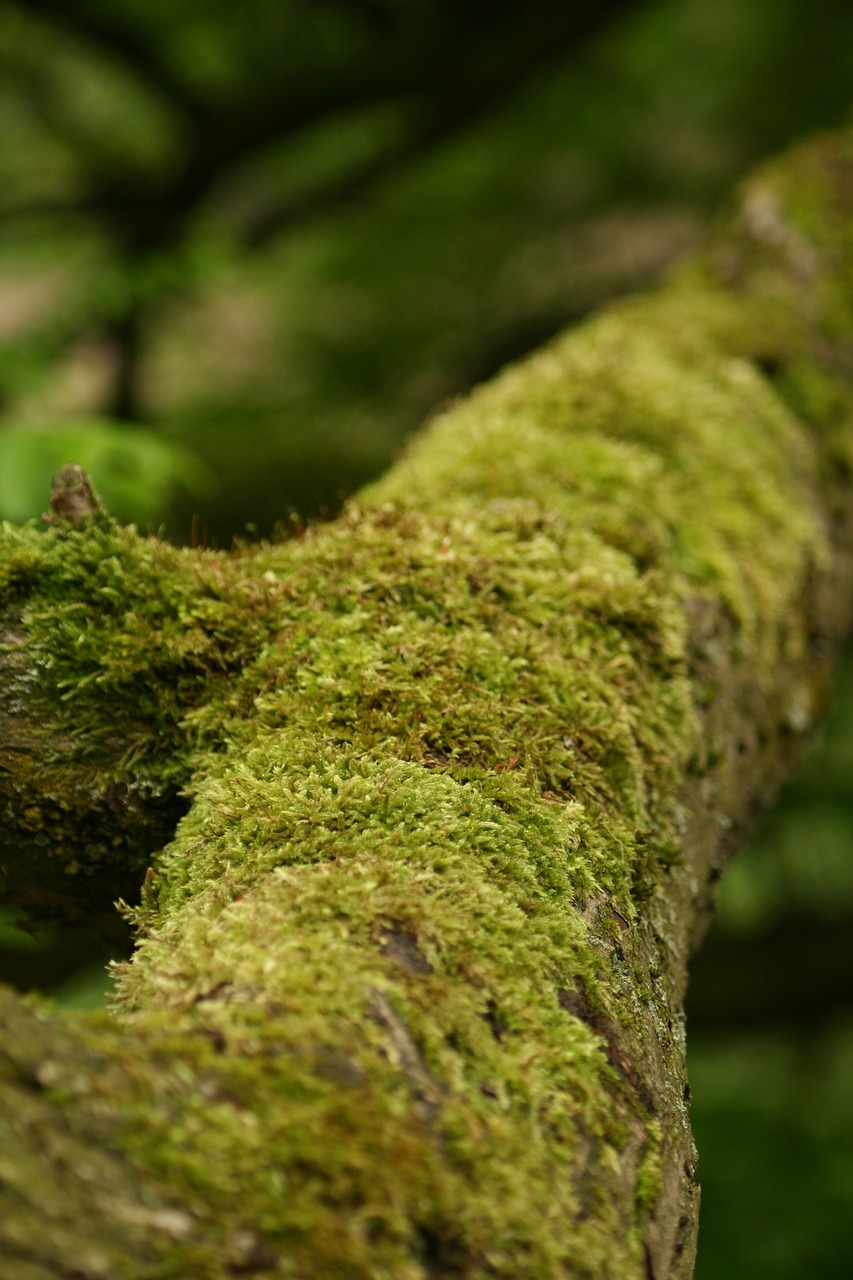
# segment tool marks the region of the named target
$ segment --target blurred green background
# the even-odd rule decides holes
[[[279,521],[324,517],[390,462],[425,415],[613,295],[649,285],[697,240],[743,171],[798,135],[849,120],[853,94],[853,7],[848,0],[491,0],[209,0],[24,0],[4,5],[0,49],[0,517],[20,521],[45,510],[53,469],[71,459],[89,468],[115,514],[178,540],[216,545],[271,533]],[[703,1200],[698,1279],[849,1277],[853,1267],[853,658],[841,676],[835,714],[807,768],[723,883],[721,909],[696,969],[689,1010],[690,1051]],[[105,984],[98,944],[80,935],[26,938],[6,914],[0,934],[0,977],[82,1008],[101,1004]]]

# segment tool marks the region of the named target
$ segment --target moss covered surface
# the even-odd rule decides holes
[[[2,844],[15,848],[16,871],[2,876],[2,895],[38,917],[84,917],[97,911],[104,922],[116,897],[134,895],[151,854],[167,840],[185,806],[178,793],[191,774],[194,744],[183,726],[189,710],[228,682],[264,640],[267,584],[226,568],[226,556],[185,553],[99,515],[88,522],[84,535],[61,521],[49,528],[4,526],[0,535],[0,604],[6,624],[0,658],[4,690],[3,737],[9,753],[5,791],[13,793]],[[26,636],[26,658],[20,654],[20,637]]]
[[[150,1276],[224,1276],[242,1270],[293,1277],[646,1276],[650,1264],[649,1223],[678,1210],[663,1204],[666,1164],[682,1140],[681,1047],[670,958],[649,961],[648,903],[665,901],[675,869],[684,866],[684,789],[709,766],[699,718],[717,690],[692,678],[690,612],[697,598],[728,620],[738,670],[769,697],[783,670],[808,666],[811,623],[802,602],[830,574],[833,515],[822,495],[853,449],[853,402],[845,373],[835,258],[849,261],[853,160],[828,180],[836,152],[824,142],[777,170],[759,176],[706,256],[656,296],[621,304],[509,371],[435,422],[398,466],[334,524],[293,542],[222,556],[182,554],[99,519],[80,531],[4,531],[0,592],[33,655],[19,682],[28,716],[45,707],[52,735],[69,735],[64,769],[96,762],[105,784],[184,791],[188,810],[144,883],[136,956],[117,972],[117,1021],[84,1024],[103,1068],[78,1080],[78,1105],[114,1114],[121,1146],[191,1219],[191,1229]],[[633,1053],[647,1016],[657,1029],[664,1083],[648,1080]]]

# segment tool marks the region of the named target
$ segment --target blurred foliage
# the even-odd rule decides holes
[[[0,32],[0,517],[38,516],[46,508],[52,470],[72,458],[87,466],[114,512],[187,541],[197,512],[222,546],[251,523],[265,533],[290,510],[323,515],[386,465],[425,414],[616,293],[647,285],[695,240],[743,169],[800,133],[841,122],[853,101],[853,4],[839,0],[497,0],[488,10],[469,0],[188,0],[10,0]],[[838,960],[853,913],[853,662],[846,667],[825,745],[724,881],[721,906],[697,978],[690,1047],[704,1198],[699,1280],[847,1275],[853,1211],[851,967]],[[53,935],[36,944],[0,929],[0,976],[82,1007],[103,997],[103,961],[93,940]],[[748,952],[752,986],[736,976]]]
[[[111,957],[103,940],[82,930],[62,930],[47,926],[36,934],[17,927],[13,909],[0,907],[0,981],[11,983],[24,990],[49,990],[51,998],[64,1008],[85,1011],[103,1010],[105,999],[111,985],[106,965]],[[129,954],[129,944],[124,954]]]
[[[829,1022],[818,1035],[800,1039],[788,1032],[745,1032],[735,1037],[695,1034],[690,1051],[694,1129],[700,1154],[699,1175],[702,1186],[701,1226],[696,1280],[717,1280],[718,1276],[748,1280],[849,1280],[853,1235],[853,1012]]]
[[[200,456],[222,480],[215,499],[178,491],[163,516],[171,536],[186,540],[196,510],[223,546],[250,521],[266,532],[289,509],[324,513],[382,468],[427,413],[614,293],[645,285],[697,237],[710,212],[747,164],[803,130],[837,122],[848,108],[853,71],[853,9],[846,0],[823,0],[820,22],[806,0],[585,0],[502,0],[488,16],[470,0],[255,0],[170,6],[131,0],[21,0],[8,6],[0,44],[0,397],[6,421],[23,424],[98,413],[147,423]]]
[[[178,490],[183,488],[195,498],[208,498],[218,484],[211,470],[193,453],[151,429],[112,422],[103,418],[64,419],[54,425],[41,421],[32,427],[8,426],[1,437],[4,468],[0,472],[0,510],[5,518],[21,522],[45,505],[45,480],[71,457],[98,480],[98,489],[109,510],[121,520],[149,525],[159,521]]]

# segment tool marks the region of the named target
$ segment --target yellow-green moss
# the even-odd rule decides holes
[[[651,1121],[647,1128],[647,1146],[638,1172],[635,1192],[637,1205],[642,1214],[650,1215],[654,1210],[663,1187],[662,1170],[662,1137],[660,1121]]]
[[[39,711],[73,729],[81,753],[100,761],[113,781],[129,779],[155,788],[186,777],[188,745],[181,725],[188,710],[241,668],[265,641],[268,589],[263,579],[240,575],[223,555],[182,551],[101,518],[79,533],[61,527],[41,530],[34,523],[19,530],[4,525],[0,539],[0,604],[20,615],[37,681],[27,674],[27,696],[36,698]]]
[[[207,1247],[245,1223],[284,1257],[278,1275],[423,1279],[429,1275],[619,1278],[643,1274],[640,1230],[660,1199],[663,1136],[605,1032],[655,996],[634,923],[681,853],[680,793],[700,750],[695,709],[713,694],[690,684],[687,609],[699,597],[730,618],[738,659],[763,690],[808,644],[799,604],[830,554],[819,484],[851,449],[850,391],[831,360],[818,359],[827,294],[794,220],[805,199],[777,214],[790,189],[767,175],[707,255],[657,296],[619,305],[500,377],[436,420],[397,467],[334,524],[293,543],[196,558],[104,525],[79,534],[8,534],[16,557],[4,580],[32,636],[45,705],[56,699],[109,774],[183,783],[190,808],[157,861],[138,912],[139,950],[118,975],[117,1004],[126,1041],[92,1030],[110,1067],[103,1088],[121,1099],[124,1140],[140,1162],[204,1219]],[[585,922],[583,908],[606,899],[619,922],[607,970]],[[140,707],[139,732],[115,759],[108,728],[129,704]],[[630,1205],[614,1170],[642,1132]],[[209,1274],[187,1244],[183,1273]]]

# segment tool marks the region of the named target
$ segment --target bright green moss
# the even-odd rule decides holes
[[[280,846],[305,824],[309,846],[317,822],[309,803],[338,806],[337,786],[349,785],[351,772],[384,775],[390,761],[411,761],[419,787],[432,788],[441,777],[483,790],[493,805],[544,813],[571,798],[579,810],[603,800],[610,806],[619,848],[609,867],[588,852],[576,860],[581,894],[603,887],[618,892],[630,912],[630,884],[647,875],[659,852],[637,847],[644,831],[666,844],[662,818],[650,798],[674,773],[688,709],[676,616],[651,575],[643,579],[624,555],[571,531],[559,520],[517,502],[479,525],[386,512],[350,516],[324,544],[288,548],[286,627],[244,676],[244,686],[255,687],[250,746],[243,748],[244,722],[236,718],[226,725],[234,754],[213,762],[180,839],[165,865],[164,905],[179,882],[185,886],[178,901],[227,865],[241,878],[277,863]],[[195,730],[209,736],[222,711],[215,706],[194,716]],[[257,786],[278,788],[267,823]],[[650,682],[638,705],[631,702],[640,670]],[[290,817],[287,788],[292,788],[305,811]],[[189,860],[182,856],[183,841],[205,849]],[[517,521],[528,532],[519,547]],[[223,829],[224,853],[213,824]],[[323,856],[305,847],[304,859]]]
[[[252,1152],[245,1169],[231,1111],[212,1117],[223,1159],[208,1165],[209,1139],[179,1131],[188,1182],[226,1204],[235,1165],[259,1215],[283,1234],[294,1259],[332,1228],[325,1204],[353,1204],[333,1264],[357,1275],[429,1263],[428,1240],[437,1239],[469,1274],[625,1276],[637,1266],[638,1234],[605,1249],[621,1210],[599,1184],[589,1224],[572,1174],[584,1134],[596,1134],[615,1164],[642,1102],[629,1094],[602,1107],[602,1083],[612,1072],[595,1031],[561,1007],[560,992],[581,989],[588,1004],[609,1016],[624,977],[602,972],[577,910],[603,892],[628,922],[677,852],[680,833],[676,795],[697,745],[681,601],[697,591],[724,599],[760,672],[770,670],[797,637],[784,629],[807,565],[826,555],[811,496],[817,461],[813,445],[752,365],[711,341],[701,370],[639,327],[679,323],[680,297],[670,318],[663,301],[618,312],[508,374],[440,422],[366,506],[303,542],[257,552],[257,569],[276,575],[281,628],[247,669],[228,702],[201,706],[191,717],[201,739],[229,744],[199,771],[192,808],[159,865],[159,895],[145,910],[146,937],[119,983],[120,1004],[134,1020],[168,1008],[190,1026],[244,1045],[244,1036],[280,1037],[285,1066],[274,1066],[260,1101],[282,1168],[301,1170],[284,1215]],[[652,1212],[659,1189],[660,1153],[648,1147],[637,1178],[637,1221]],[[325,1127],[322,1192],[310,1190],[318,1123]],[[424,966],[401,970],[387,939],[405,939]],[[641,975],[628,938],[624,967]],[[383,998],[405,1031],[382,1020]]]
[[[717,244],[658,296],[619,305],[500,377],[434,422],[399,465],[334,524],[297,541],[228,557],[188,555],[110,527],[71,536],[14,534],[4,590],[19,592],[46,706],[56,699],[108,774],[182,782],[190,808],[157,861],[138,912],[139,951],[118,973],[117,1006],[138,1054],[105,1037],[128,1144],[140,1161],[204,1216],[208,1240],[249,1223],[274,1245],[291,1277],[582,1276],[604,1280],[644,1274],[640,1232],[659,1202],[669,1137],[615,1040],[651,1008],[660,1053],[678,1075],[681,1046],[662,992],[676,987],[664,940],[650,963],[641,912],[681,855],[683,790],[701,752],[696,711],[714,698],[714,679],[691,684],[689,614],[697,599],[726,621],[741,674],[764,692],[808,645],[801,600],[830,557],[819,484],[850,450],[849,394],[832,361],[814,357],[826,293],[762,179]],[[116,757],[109,728],[129,705],[140,708]],[[667,1100],[666,1125],[683,1123],[680,1101]],[[184,1272],[206,1271],[188,1244]]]
[[[80,531],[64,526],[0,531],[0,595],[11,623],[4,655],[0,723],[14,747],[0,781],[0,800],[4,815],[3,857],[0,861],[0,895],[36,919],[91,920],[111,935],[120,927],[113,905],[118,897],[133,900],[152,855],[169,837],[186,806],[178,791],[191,777],[199,745],[186,715],[232,681],[243,664],[260,649],[276,622],[270,620],[270,583],[243,571],[239,558],[183,552],[99,516]]]
[[[641,566],[656,565],[683,576],[693,587],[718,593],[749,633],[756,633],[762,611],[774,612],[777,584],[795,572],[803,555],[824,556],[821,528],[803,488],[817,473],[817,454],[810,440],[752,363],[734,353],[725,339],[723,307],[714,295],[706,297],[693,281],[656,298],[625,304],[556,342],[523,365],[510,370],[433,425],[394,472],[374,489],[377,498],[393,497],[430,510],[524,493],[633,556]],[[707,331],[702,309],[709,305]]]
[[[424,516],[392,506],[360,512],[300,543],[258,551],[255,571],[274,575],[279,627],[227,698],[198,707],[190,716],[195,740],[228,744],[202,762],[190,812],[158,866],[159,880],[139,915],[146,931],[134,962],[120,975],[119,1004],[140,1028],[166,1009],[187,1029],[224,1037],[222,1064],[188,1069],[217,1077],[230,1100],[243,1089],[230,1052],[258,1036],[258,1054],[276,1039],[284,1056],[251,1089],[281,1170],[301,1169],[285,1208],[232,1108],[205,1108],[205,1133],[168,1121],[169,1139],[183,1154],[170,1169],[208,1202],[227,1204],[237,1175],[257,1218],[273,1225],[294,1259],[317,1247],[318,1234],[335,1231],[334,1266],[343,1274],[426,1266],[432,1248],[493,1273],[624,1275],[633,1255],[607,1245],[601,1216],[567,1235],[559,1223],[581,1215],[583,1196],[568,1176],[583,1134],[596,1134],[617,1153],[624,1140],[624,1119],[602,1104],[602,1081],[612,1073],[593,1029],[560,1006],[560,991],[581,989],[592,1008],[609,1009],[613,999],[576,908],[607,890],[628,918],[677,844],[673,813],[663,806],[692,747],[693,727],[683,661],[683,626],[655,571],[641,574],[628,557],[527,498],[512,498],[472,516]],[[320,1185],[304,1171],[318,1140],[315,1124],[327,1125]],[[327,1201],[360,1206],[342,1229],[328,1217]],[[383,999],[415,1040],[409,1065],[405,1035],[382,1020]],[[387,940],[404,939],[419,961],[409,973]]]
[[[5,526],[0,537],[0,596],[8,608],[19,612],[38,679],[34,687],[27,674],[27,695],[58,728],[73,731],[78,757],[96,760],[112,782],[128,780],[157,789],[187,778],[190,744],[182,726],[186,713],[261,648],[266,636],[269,588],[264,580],[242,575],[225,556],[181,551],[108,520],[98,520],[82,533],[28,526],[19,530]]]

